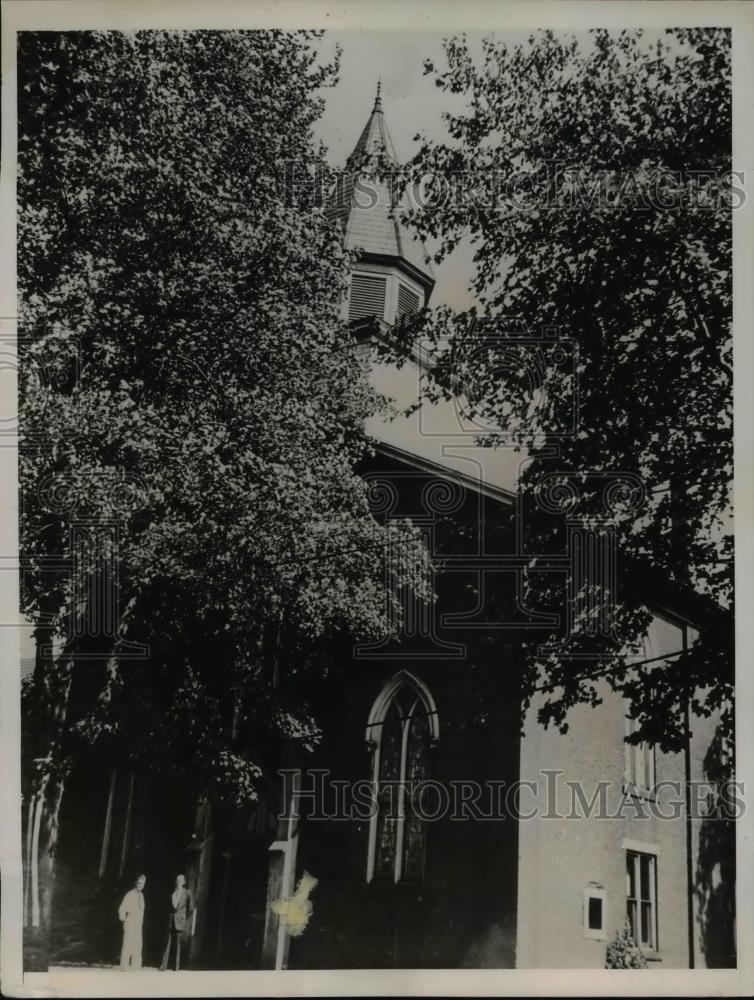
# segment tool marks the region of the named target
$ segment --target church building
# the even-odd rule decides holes
[[[408,518],[422,531],[433,560],[435,604],[408,607],[400,635],[343,649],[341,667],[306,694],[324,735],[313,753],[291,745],[278,782],[270,779],[256,809],[221,814],[141,775],[93,765],[86,775],[72,775],[62,810],[55,914],[69,927],[86,907],[112,905],[140,863],[169,873],[184,869],[197,904],[190,961],[194,968],[604,968],[608,944],[627,926],[647,961],[665,969],[734,965],[733,860],[720,845],[720,821],[700,808],[688,816],[688,781],[703,781],[715,720],[692,719],[686,752],[670,754],[624,741],[633,724],[623,699],[605,686],[601,705],[574,708],[565,735],[538,723],[536,701],[521,715],[521,684],[525,642],[536,636],[537,616],[519,600],[516,471],[521,457],[508,450],[482,449],[453,401],[423,404],[409,416],[369,420],[374,453],[362,470],[376,519]],[[436,278],[423,248],[399,219],[389,179],[362,186],[359,166],[375,154],[398,166],[379,91],[329,211],[342,227],[346,248],[359,253],[344,308],[375,386],[404,408],[417,399],[425,359],[418,352],[399,368],[374,350],[398,319],[431,304]],[[676,655],[694,639],[694,610],[680,600],[657,609],[635,667]],[[299,891],[312,906],[299,926],[280,903]],[[61,935],[56,961],[80,961],[81,946]],[[104,964],[112,950],[112,930],[103,929],[99,949]],[[573,552],[560,555],[563,570],[573,569]]]

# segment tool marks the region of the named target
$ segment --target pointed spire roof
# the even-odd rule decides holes
[[[345,235],[344,244],[347,249],[359,248],[365,257],[386,262],[392,259],[397,267],[408,271],[430,291],[434,284],[434,276],[422,245],[402,224],[392,209],[391,184],[383,182],[360,182],[360,172],[372,157],[381,154],[392,164],[399,167],[399,160],[388,129],[382,105],[381,81],[378,81],[374,103],[369,118],[346,164],[346,173],[338,185],[329,213],[343,221]]]
[[[365,159],[375,154],[384,153],[391,162],[398,166],[398,158],[386,123],[382,105],[381,90],[381,79],[378,79],[375,101],[369,118],[351,154],[348,159],[347,164],[360,163]]]

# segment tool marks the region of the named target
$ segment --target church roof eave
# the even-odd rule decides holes
[[[422,285],[428,298],[434,288],[436,282],[431,272],[423,270],[402,257],[397,258],[392,255],[364,250],[359,255],[359,262],[379,264],[386,266],[393,266],[404,272],[406,275]]]

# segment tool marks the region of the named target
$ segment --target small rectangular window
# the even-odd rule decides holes
[[[656,890],[657,880],[657,860],[655,855],[628,850],[626,854],[626,871],[627,915],[632,936],[638,945],[645,949],[655,951],[658,945]]]
[[[595,940],[604,940],[606,936],[606,891],[598,886],[589,886],[583,892],[583,902],[584,910],[583,921],[584,937]]]
[[[375,316],[379,319],[384,319],[386,295],[386,278],[378,276],[361,274],[352,274],[349,301],[349,321]]]

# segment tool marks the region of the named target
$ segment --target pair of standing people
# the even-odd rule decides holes
[[[140,969],[142,965],[143,925],[145,906],[143,891],[146,881],[146,876],[142,874],[137,877],[133,888],[126,893],[118,911],[119,918],[123,924],[123,941],[121,955],[121,971]],[[192,894],[185,884],[185,876],[181,874],[176,877],[175,888],[170,899],[170,911],[168,923],[168,936],[160,967],[162,971],[170,968],[180,970],[181,953],[185,951],[194,910]]]

